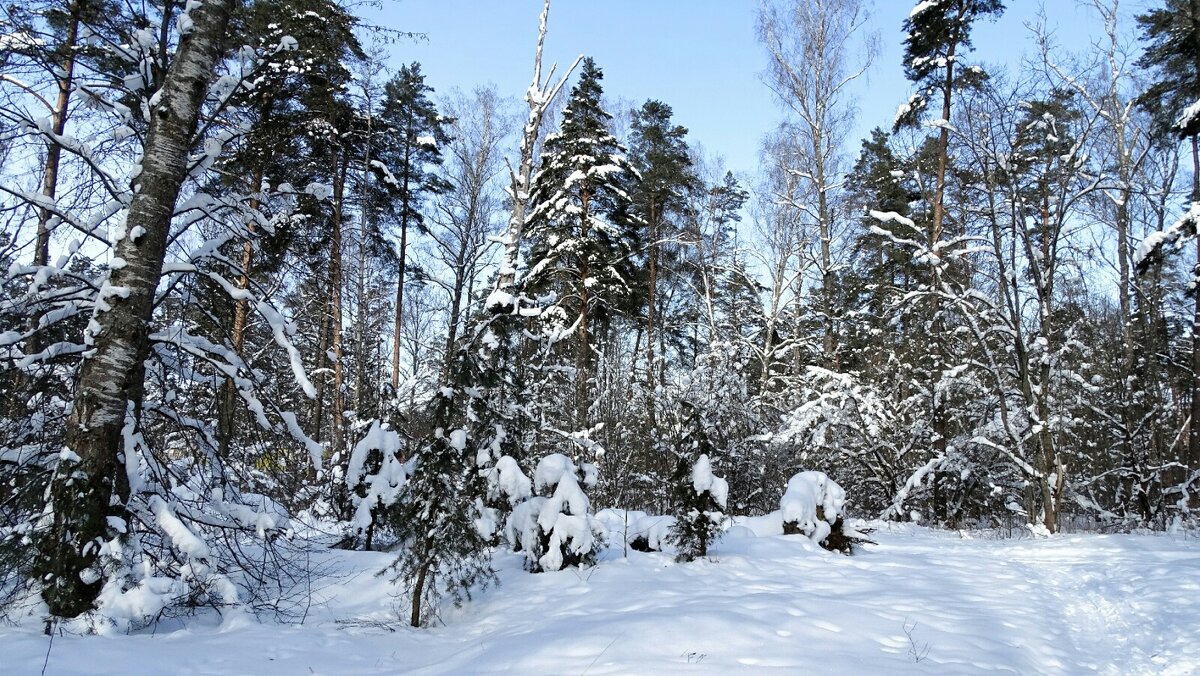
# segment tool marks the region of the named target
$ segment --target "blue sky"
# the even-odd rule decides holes
[[[751,172],[755,168],[761,139],[783,116],[761,77],[768,60],[755,35],[756,0],[553,0],[545,58],[565,68],[579,53],[592,56],[605,73],[605,94],[638,103],[653,97],[672,105],[677,122],[689,128],[691,140],[724,157],[734,171]],[[392,28],[427,34],[426,41],[402,41],[390,47],[393,63],[419,61],[430,85],[439,91],[493,83],[503,95],[520,96],[529,84],[541,0],[387,0],[371,20]],[[910,89],[901,69],[903,21],[915,3],[909,0],[875,0],[869,27],[880,34],[882,50],[873,67],[856,89],[859,112],[856,140],[874,126],[890,126],[897,106],[907,99]],[[1042,3],[1031,0],[1011,0],[1002,19],[982,24],[975,31],[976,61],[1013,64],[1033,48],[1024,23],[1032,21]],[[1077,0],[1045,0],[1045,12],[1061,43],[1074,49],[1086,49],[1100,28]],[[1125,11],[1131,13],[1145,3],[1127,1]]]

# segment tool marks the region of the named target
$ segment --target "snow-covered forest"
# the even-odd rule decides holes
[[[1083,51],[1066,49],[1030,2],[921,0],[899,27],[910,99],[858,101],[854,93],[880,51],[870,0],[766,0],[752,4],[764,85],[778,103],[778,126],[743,143],[760,149],[757,171],[732,172],[666,99],[631,103],[590,55],[554,64],[542,54],[555,37],[551,0],[508,3],[528,18],[526,91],[442,87],[414,63],[387,57],[420,37],[339,0],[28,0],[0,7],[0,617],[0,638],[26,670],[53,664],[46,635],[136,633],[199,626],[250,633],[320,621],[385,651],[378,632],[403,631],[410,662],[316,662],[325,672],[388,673],[405,670],[570,672],[775,667],[881,672],[928,667],[1056,673],[1111,668],[1200,669],[1196,592],[1200,580],[1200,240],[1200,0],[1079,0],[1099,28]],[[1048,610],[966,590],[932,608],[933,626],[912,622],[935,589],[913,561],[959,586],[1009,554],[1046,575],[1014,585],[1056,612],[1084,597],[1113,606],[1104,628],[1123,641],[1061,644],[1039,632]],[[714,620],[687,629],[737,649],[662,639],[684,657],[661,663],[611,637],[627,612],[642,644],[679,612],[675,595],[716,593],[697,609]],[[538,608],[560,624],[593,611],[572,596],[610,569],[587,641],[535,623],[558,647],[545,654],[488,624]],[[972,46],[973,30],[1007,12],[1027,12],[1026,57],[1007,66]],[[1169,577],[1134,612],[1113,571],[1081,587],[1075,567],[1118,555],[1123,565]],[[780,621],[761,655],[748,651],[727,586],[740,584]],[[1020,657],[1000,643],[956,644],[964,633],[1003,642],[1004,626],[1047,643]],[[876,653],[857,662],[854,641],[833,639],[861,610]],[[509,645],[496,657],[454,654],[455,623],[467,637]],[[86,664],[87,643],[67,644],[64,672],[124,667]],[[952,631],[958,600],[1013,620],[974,616]],[[1081,606],[1064,631],[1098,631]],[[788,606],[786,585],[814,595]],[[852,580],[833,590],[822,572]],[[235,660],[232,671],[272,671]],[[845,658],[821,662],[822,644]]]

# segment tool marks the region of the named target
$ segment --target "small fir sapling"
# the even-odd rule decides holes
[[[678,561],[690,561],[707,555],[709,546],[721,535],[725,518],[723,512],[726,506],[728,487],[726,480],[713,476],[709,454],[715,449],[704,430],[698,412],[693,412],[682,425],[677,449],[678,459],[673,479],[673,498],[676,522],[671,531],[671,539],[676,548]]]
[[[480,472],[480,449],[490,449],[495,441],[496,427],[476,422],[487,412],[486,390],[474,384],[494,382],[492,367],[477,357],[478,351],[468,346],[460,350],[458,364],[452,374],[454,387],[442,387],[432,406],[433,432],[416,447],[408,478],[394,508],[389,510],[390,524],[403,546],[397,559],[380,574],[393,573],[393,580],[405,584],[412,601],[410,624],[415,627],[425,625],[435,614],[437,604],[443,596],[450,596],[456,604],[470,598],[471,589],[485,587],[496,579],[491,563],[491,546],[494,515],[482,503],[488,492],[486,472]],[[470,343],[475,346],[483,333],[477,333]]]
[[[402,491],[411,471],[400,458],[401,444],[398,433],[377,421],[373,421],[364,437],[355,445],[349,460],[346,478],[346,486],[351,492],[351,499],[356,511],[351,523],[354,536],[363,535],[365,550],[372,550],[378,526],[386,522],[384,515],[395,503]]]

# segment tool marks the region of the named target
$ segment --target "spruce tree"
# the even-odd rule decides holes
[[[586,462],[577,464],[571,459],[559,453],[551,453],[540,460],[534,473],[533,486],[540,494],[532,497],[514,509],[508,528],[515,545],[525,552],[527,568],[532,572],[556,571],[568,567],[580,567],[594,565],[601,544],[602,526],[591,516],[591,504],[585,490],[594,488],[597,478],[596,466]]]
[[[1138,65],[1156,72],[1157,78],[1138,100],[1154,117],[1160,143],[1172,136],[1190,140],[1193,174],[1191,201],[1192,207],[1182,220],[1171,229],[1171,239],[1200,235],[1200,0],[1165,0],[1164,6],[1137,17],[1147,45]],[[1200,293],[1196,293],[1192,322],[1190,405],[1190,423],[1186,464],[1193,469],[1200,467],[1200,410]],[[1200,238],[1198,238],[1193,278],[1200,279]],[[1138,267],[1144,269],[1155,256],[1145,256]],[[1155,255],[1163,248],[1164,240],[1151,249]]]
[[[542,315],[553,341],[569,337],[574,347],[575,387],[575,426],[586,423],[596,351],[595,338],[613,315],[629,312],[636,299],[635,280],[640,272],[633,259],[637,242],[624,175],[635,174],[625,156],[625,150],[608,129],[610,115],[601,107],[601,71],[590,58],[584,60],[581,75],[570,96],[559,132],[545,139],[541,169],[533,180],[532,205],[525,233],[530,244],[529,265],[522,287],[529,296],[553,296],[552,305]]]
[[[1138,100],[1153,116],[1160,135],[1174,134],[1182,138],[1196,138],[1200,133],[1200,91],[1200,0],[1163,0],[1163,6],[1136,17],[1147,47],[1137,65],[1156,72],[1157,77]]]
[[[888,245],[885,239],[870,229],[880,223],[869,212],[892,213],[915,222],[924,220],[911,203],[920,196],[913,181],[917,158],[905,158],[892,149],[890,133],[876,127],[868,139],[863,139],[859,157],[846,178],[853,209],[860,219],[861,229],[852,244],[851,262],[844,274],[849,305],[862,309],[848,325],[845,365],[848,370],[858,371],[875,364],[881,341],[890,346],[904,340],[888,323],[893,304],[922,283],[928,283],[928,268],[914,266],[910,253]],[[902,233],[912,236],[918,233]]]
[[[504,425],[505,413],[496,409],[496,392],[502,392],[504,375],[491,357],[498,340],[490,324],[507,320],[506,314],[479,323],[473,335],[457,353],[449,382],[432,400],[430,415],[434,430],[421,441],[412,459],[412,469],[396,502],[388,512],[390,525],[401,546],[401,553],[389,568],[394,574],[393,581],[405,584],[411,600],[409,620],[414,628],[426,624],[435,612],[438,599],[445,593],[458,602],[469,597],[472,587],[485,586],[494,580],[490,546],[496,527],[495,516],[484,503],[489,499],[489,467],[500,457],[507,436]]]

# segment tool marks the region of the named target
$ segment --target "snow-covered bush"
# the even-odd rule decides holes
[[[803,534],[819,542],[829,534],[832,524],[840,518],[845,501],[845,491],[823,472],[805,471],[795,475],[789,480],[780,504],[785,534]]]
[[[641,516],[630,524],[627,540],[630,547],[635,550],[644,552],[657,551],[663,551],[664,547],[672,543],[672,531],[676,528],[677,520],[674,516]]]
[[[780,504],[784,534],[792,535],[796,534],[805,535],[824,548],[850,554],[853,543],[868,542],[862,533],[852,530],[845,524],[843,510],[846,500],[845,491],[822,471],[804,471],[795,475],[789,480]]]
[[[514,507],[532,495],[532,482],[524,473],[515,459],[506,455],[499,458],[488,473],[488,495],[489,501],[503,501]]]
[[[708,454],[701,454],[690,467],[685,459],[681,457],[675,478],[676,525],[671,529],[671,539],[677,550],[676,558],[680,561],[690,561],[707,555],[709,545],[722,534],[728,490],[727,481],[713,475]]]
[[[541,540],[541,532],[538,526],[538,518],[548,498],[541,496],[533,496],[515,507],[510,514],[506,522],[504,530],[505,537],[514,552],[526,552],[531,561],[535,560],[540,556],[537,552],[542,549]]]
[[[377,526],[383,522],[383,513],[395,503],[410,473],[400,457],[401,444],[399,434],[374,420],[364,436],[354,447],[349,460],[346,477],[346,486],[351,492],[351,499],[355,509],[352,526],[356,535],[363,534],[365,538],[365,549],[371,549]]]
[[[533,572],[560,570],[567,566],[589,565],[594,562],[603,526],[589,514],[590,503],[582,487],[594,486],[596,479],[595,467],[585,462],[578,466],[565,455],[555,453],[542,458],[535,471],[534,486],[541,495],[533,497],[517,505],[508,518],[505,529],[506,537],[515,550],[525,552],[528,568]]]

